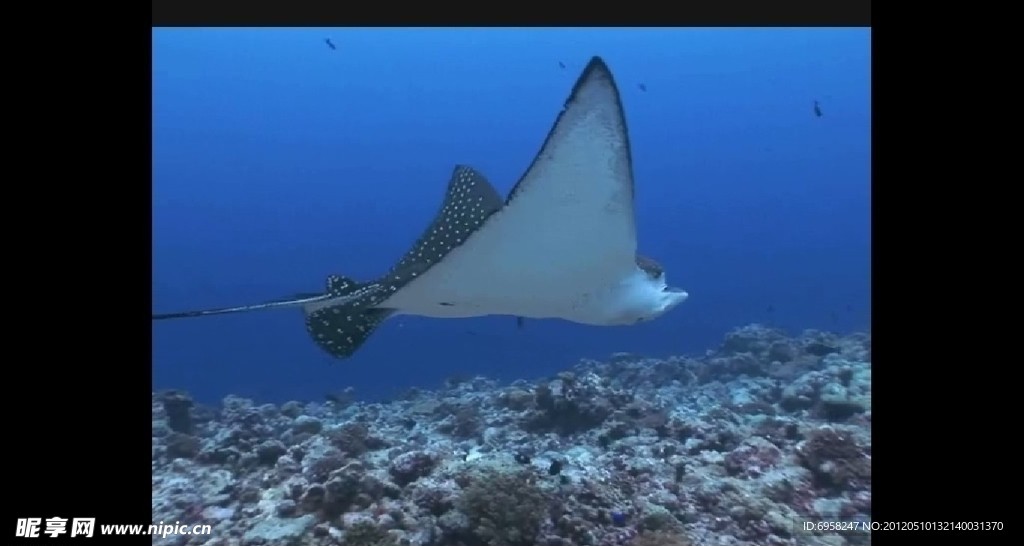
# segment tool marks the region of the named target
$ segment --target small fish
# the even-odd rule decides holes
[[[816,100],[814,100],[814,106],[813,104],[814,113],[816,117],[822,117],[823,115],[819,102]]]
[[[561,69],[565,69],[566,67],[566,66],[562,61],[558,61],[558,64]]]
[[[525,318],[521,317],[516,317],[517,324],[517,328],[519,329],[523,329],[525,325]]]
[[[337,49],[335,45],[333,43],[330,38],[325,38],[325,42],[328,47],[333,50]]]
[[[643,83],[639,83],[638,86],[639,90],[643,92],[647,92],[647,86]]]

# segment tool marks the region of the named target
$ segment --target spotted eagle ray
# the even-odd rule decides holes
[[[339,275],[328,275],[324,293],[306,293],[254,305],[153,315],[154,320],[296,307],[304,311],[306,330],[319,347],[336,358],[350,358],[386,319],[401,314],[440,318],[458,318],[503,315],[535,319],[560,319],[588,325],[627,325],[658,318],[688,298],[688,292],[667,286],[665,271],[657,261],[637,253],[632,158],[627,126],[618,86],[606,63],[595,55],[582,72],[535,158],[504,200],[480,172],[466,165],[455,166],[439,211],[411,249],[380,279],[363,282]]]

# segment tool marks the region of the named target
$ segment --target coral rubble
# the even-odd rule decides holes
[[[605,361],[584,361],[553,378],[502,385],[479,377],[449,384],[441,391],[416,390],[398,401],[367,403],[338,398],[324,403],[258,404],[229,395],[217,409],[193,403],[185,393],[172,391],[153,394],[153,522],[212,525],[210,535],[175,535],[153,541],[171,546],[286,546],[309,545],[370,546],[612,546],[869,545],[868,534],[810,532],[803,521],[871,518],[871,397],[870,336],[839,336],[811,330],[796,338],[756,324],[729,332],[721,346],[701,356],[652,359],[617,353]]]

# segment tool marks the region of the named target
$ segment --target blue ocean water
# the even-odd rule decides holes
[[[364,398],[386,397],[414,386],[433,387],[452,375],[480,374],[505,380],[538,377],[565,369],[582,357],[599,358],[618,351],[654,356],[704,352],[736,326],[758,321],[795,332],[808,328],[848,332],[870,328],[870,29],[312,29],[155,29],[153,36],[153,308],[157,312],[247,304],[322,288],[328,273],[369,279],[383,273],[407,249],[436,212],[455,163],[476,166],[501,192],[507,192],[532,160],[582,68],[593,54],[605,58],[622,91],[633,149],[640,250],[666,267],[669,283],[687,290],[691,298],[660,320],[629,327],[598,328],[557,321],[529,321],[521,330],[511,317],[447,320],[400,317],[388,321],[351,360],[332,360],[308,338],[299,310],[283,310],[153,323],[153,388],[180,388],[209,403],[231,393],[270,402],[321,399],[326,392],[352,387]]]

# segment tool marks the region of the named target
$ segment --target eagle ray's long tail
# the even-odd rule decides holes
[[[308,304],[326,300],[331,298],[332,294],[300,294],[293,297],[256,304],[230,307],[155,314],[151,315],[153,320],[158,320],[195,317],[246,312],[276,309],[301,307]]]

